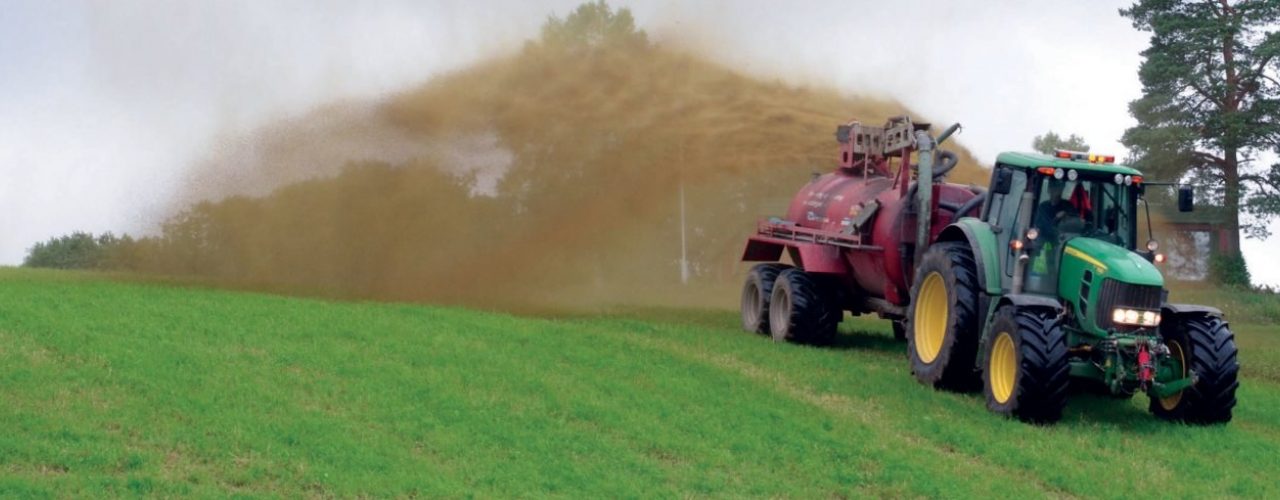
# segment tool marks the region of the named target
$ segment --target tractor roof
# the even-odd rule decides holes
[[[1125,165],[1110,163],[1093,163],[1082,160],[1069,160],[1037,153],[1007,152],[998,155],[996,163],[1017,167],[1030,168],[1049,167],[1080,170],[1078,171],[1131,175],[1142,175],[1140,171]]]

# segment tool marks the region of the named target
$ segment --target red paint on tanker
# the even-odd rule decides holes
[[[870,297],[882,298],[896,305],[907,305],[910,279],[911,260],[910,245],[915,244],[915,216],[904,209],[911,204],[910,198],[903,198],[894,178],[881,174],[890,170],[882,158],[865,177],[861,168],[839,168],[834,172],[817,177],[799,191],[790,204],[786,220],[800,227],[838,235],[848,230],[848,224],[875,199],[880,206],[859,232],[871,237],[863,243],[880,248],[876,251],[839,249],[851,272],[845,277]],[[953,184],[934,184],[930,237],[931,243],[955,217],[952,211],[941,206],[959,206],[976,195],[969,187]]]

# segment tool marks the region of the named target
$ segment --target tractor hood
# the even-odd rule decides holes
[[[1093,238],[1078,237],[1067,241],[1062,258],[1064,272],[1068,269],[1089,269],[1100,278],[1110,278],[1126,284],[1163,287],[1164,282],[1162,274],[1153,264],[1140,255],[1123,247]]]

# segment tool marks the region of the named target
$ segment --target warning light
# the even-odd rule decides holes
[[[1090,163],[1102,163],[1109,164],[1115,162],[1115,155],[1104,155],[1070,151],[1064,150],[1055,150],[1053,156],[1058,158],[1076,161],[1086,161]]]

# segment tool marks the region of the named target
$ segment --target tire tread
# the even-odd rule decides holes
[[[791,293],[792,310],[785,340],[814,345],[829,345],[836,335],[838,324],[842,318],[843,312],[832,299],[831,292],[809,273],[797,268],[791,268],[779,273],[778,279],[785,292]]]
[[[1235,393],[1239,386],[1238,350],[1228,323],[1219,317],[1208,315],[1197,314],[1178,316],[1171,337],[1182,340],[1189,351],[1190,364],[1197,377],[1195,385],[1184,391],[1182,401],[1172,410],[1165,410],[1154,396],[1150,403],[1150,409],[1157,416],[1164,419],[1202,425],[1225,423],[1232,419],[1232,412],[1237,402]]]
[[[753,266],[749,272],[744,286],[755,286],[759,288],[762,301],[762,306],[757,317],[757,325],[753,328],[747,326],[744,311],[743,326],[747,331],[764,335],[770,335],[769,308],[774,285],[779,274],[793,266],[779,263],[764,263]]]
[[[917,267],[911,294],[912,299],[905,322],[913,373],[920,382],[939,388],[961,392],[968,392],[981,387],[980,373],[975,368],[979,342],[978,307],[978,282],[974,257],[971,250],[966,244],[958,242],[944,242],[935,244],[928,249]],[[948,332],[949,345],[944,339],[943,350],[933,364],[941,363],[940,369],[920,361],[915,353],[913,326],[918,288],[927,274],[945,268],[955,277],[956,297],[954,303],[949,305],[954,312],[949,319]]]

